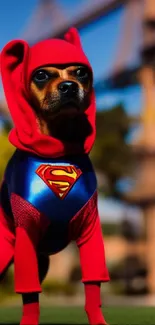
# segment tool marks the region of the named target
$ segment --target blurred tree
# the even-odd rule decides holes
[[[135,224],[132,221],[125,219],[121,221],[120,226],[120,232],[121,234],[127,241],[132,243],[138,241],[140,236],[139,229],[138,230],[136,226],[135,228]]]
[[[133,157],[130,145],[128,145],[126,141],[126,137],[128,133],[133,122],[133,119],[129,117],[121,104],[114,107],[110,110],[106,110],[97,112],[97,120],[96,118],[97,130],[96,141],[91,153],[91,158],[95,168],[97,172],[103,173],[108,181],[103,189],[105,195],[118,196],[119,194],[116,188],[116,182],[121,178],[127,176],[130,172],[133,161]]]
[[[4,124],[4,129],[1,131],[0,136],[0,169],[0,182],[1,182],[4,176],[4,172],[8,161],[12,155],[15,149],[10,143],[8,140],[8,132],[10,129],[8,122],[5,129],[5,125]]]

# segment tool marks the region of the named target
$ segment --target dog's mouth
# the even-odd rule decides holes
[[[55,94],[51,96],[48,94],[45,101],[43,103],[42,108],[39,113],[39,119],[45,121],[48,129],[48,134],[55,137],[55,138],[63,140],[67,142],[77,142],[81,143],[85,140],[86,135],[90,133],[90,126],[87,120],[86,114],[85,113],[90,103],[90,97],[88,96],[82,100],[77,98],[70,98],[61,100],[61,98]]]
[[[48,118],[47,124],[48,126],[49,134],[57,139],[72,143],[76,142],[79,143],[83,143],[83,142],[87,135],[91,134],[91,127],[89,123],[85,114],[83,113],[78,113],[79,111],[75,108],[69,107],[71,108],[64,109],[60,111],[62,112],[58,114],[54,117]]]
[[[61,99],[57,98],[48,97],[46,100],[46,108],[42,111],[44,111],[44,114],[50,118],[54,118],[57,116],[66,116],[83,114],[87,107],[88,107],[88,103],[85,102],[87,101],[81,100],[81,101],[76,98],[72,99],[72,98],[64,100],[59,100]]]
[[[74,113],[76,114],[81,112],[81,108],[79,104],[77,102],[70,100],[70,101],[60,104],[60,106],[58,110],[60,114],[74,114]]]
[[[83,113],[83,112],[80,108],[78,104],[74,104],[73,102],[67,102],[69,103],[65,103],[58,106],[54,109],[49,107],[47,112],[46,112],[49,118],[53,119],[57,117],[63,116],[66,117],[78,115]]]

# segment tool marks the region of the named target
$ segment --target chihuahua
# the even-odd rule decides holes
[[[30,85],[30,90],[33,106],[36,113],[40,132],[47,135],[51,135],[61,140],[78,142],[83,141],[84,137],[89,133],[89,126],[84,121],[84,113],[90,103],[90,96],[92,89],[92,75],[90,70],[85,66],[73,66],[68,65],[66,66],[47,66],[39,68],[33,73]],[[83,129],[81,127],[83,122]]]
[[[75,28],[71,28],[64,36],[64,39],[52,39],[44,40],[30,47],[26,41],[20,40],[11,41],[3,49],[1,55],[1,72],[4,90],[9,108],[15,127],[10,131],[9,140],[17,148],[7,165],[0,191],[0,246],[4,248],[0,250],[0,275],[1,277],[13,261],[15,266],[15,291],[23,296],[23,311],[20,325],[38,325],[40,312],[39,301],[39,294],[42,290],[41,285],[47,273],[49,265],[49,256],[60,252],[72,241],[76,242],[79,252],[82,280],[85,292],[85,308],[88,318],[89,324],[106,324],[101,308],[100,286],[102,282],[110,281],[105,259],[104,244],[97,203],[97,179],[89,155],[95,140],[96,131],[95,120],[96,105],[93,84],[93,74],[90,63],[84,53],[78,32]]]

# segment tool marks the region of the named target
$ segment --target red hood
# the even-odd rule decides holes
[[[14,123],[14,127],[9,134],[9,139],[12,144],[19,149],[34,153],[40,156],[49,157],[58,157],[70,154],[89,153],[93,145],[95,137],[95,112],[96,112],[94,91],[92,95],[91,103],[85,113],[91,127],[91,133],[85,140],[82,146],[69,143],[65,143],[53,137],[41,134],[38,129],[35,113],[31,107],[29,97],[29,85],[32,72],[38,67],[50,64],[56,64],[79,63],[87,65],[91,69],[90,63],[89,62],[83,51],[78,33],[75,28],[71,28],[64,37],[64,40],[54,39],[45,40],[38,43],[31,47],[23,40],[17,40],[9,42],[2,51],[1,56],[1,72],[3,85],[6,98],[9,109]]]

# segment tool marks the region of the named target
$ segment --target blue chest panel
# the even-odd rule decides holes
[[[35,207],[42,213],[48,217],[50,221],[56,225],[60,224],[65,226],[71,219],[87,202],[96,190],[96,179],[92,165],[87,155],[52,159],[43,158],[20,151],[17,150],[9,164],[6,173],[6,179],[10,195],[13,192],[19,195]]]

